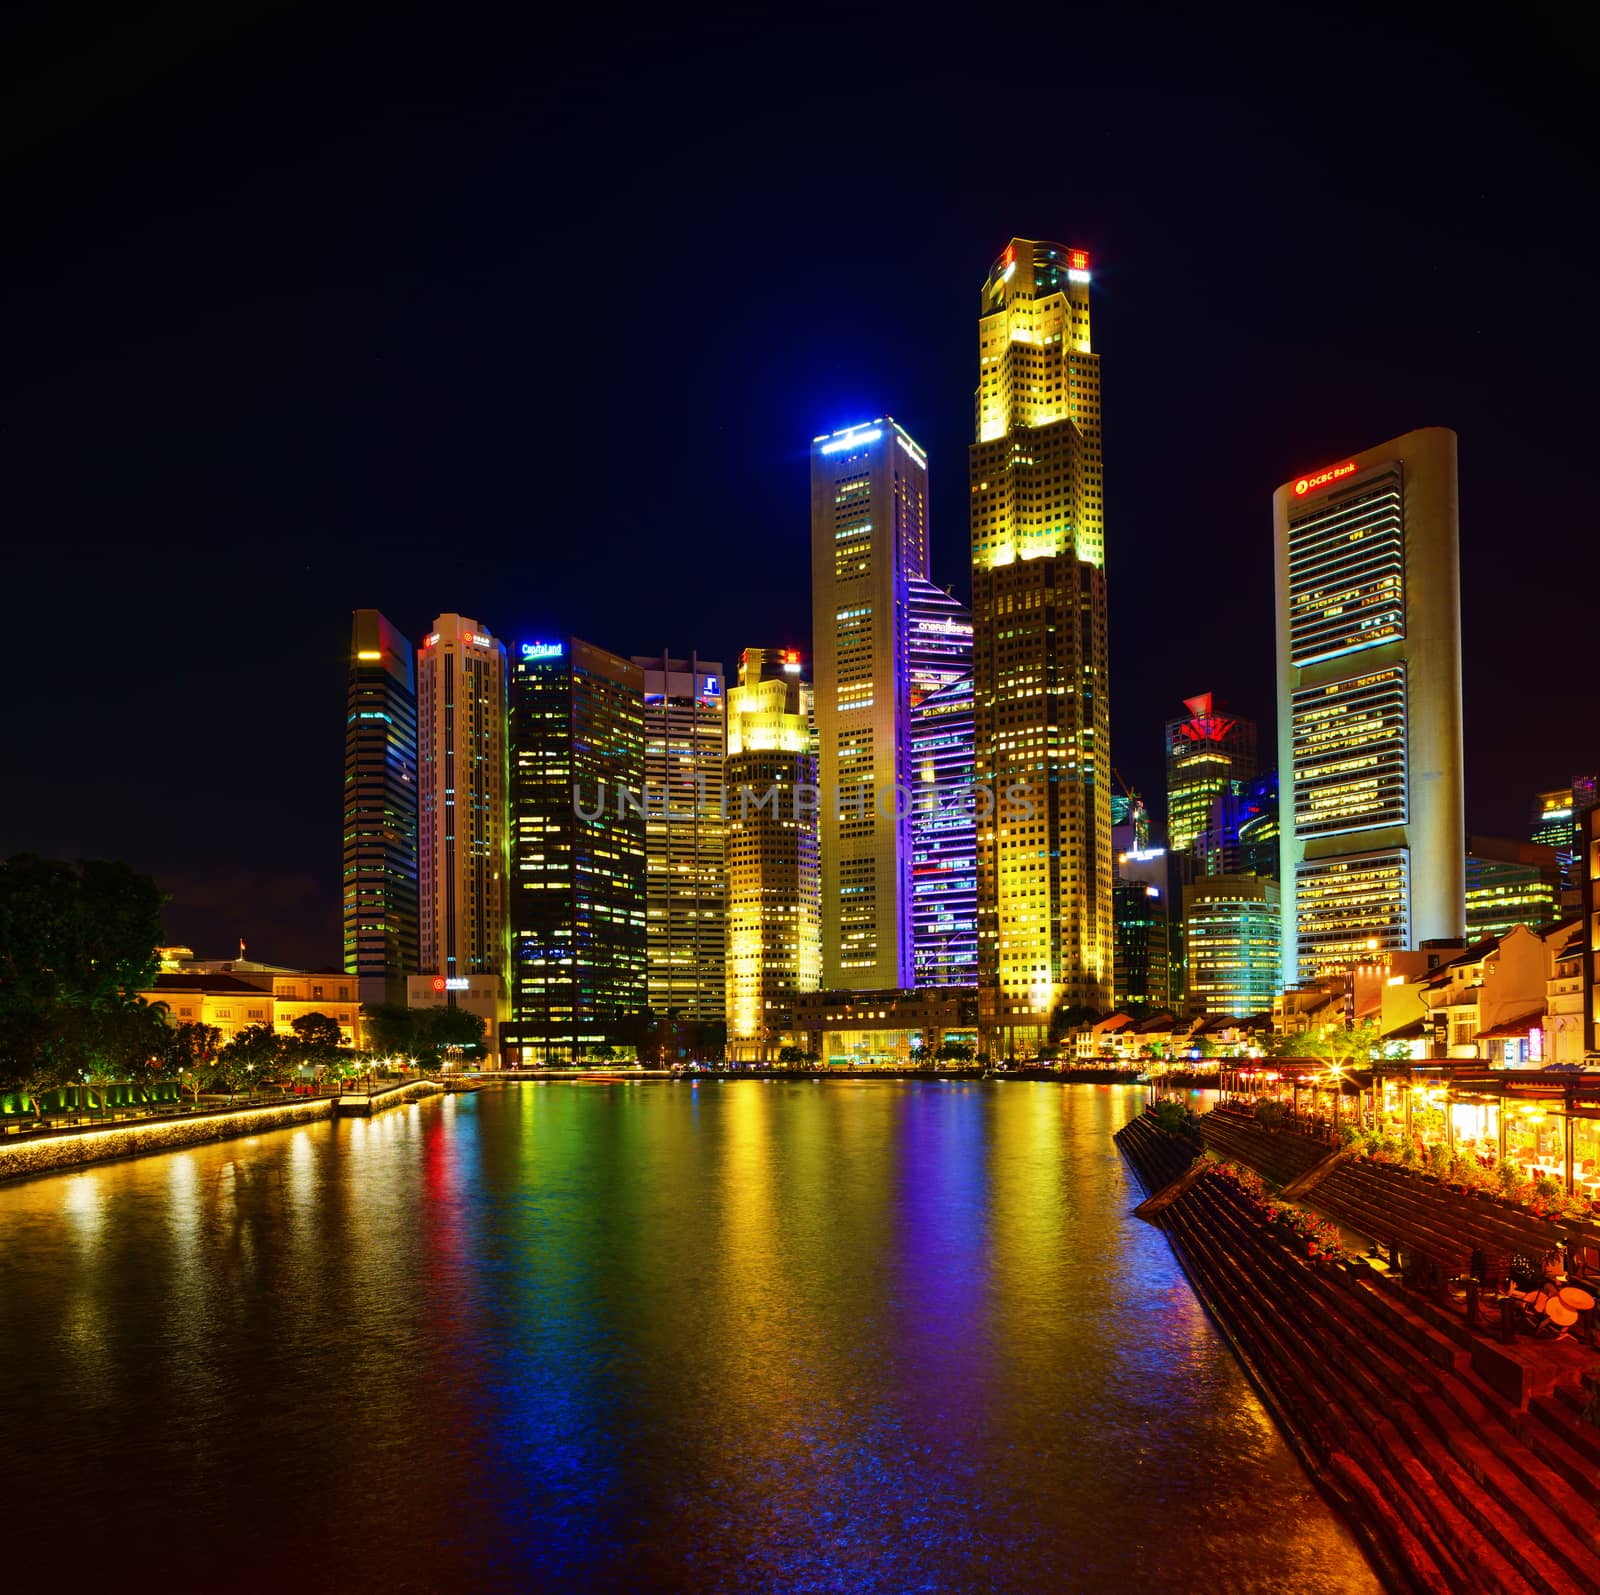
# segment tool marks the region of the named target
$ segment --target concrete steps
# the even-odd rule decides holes
[[[1512,1413],[1472,1371],[1469,1349],[1421,1304],[1363,1266],[1308,1264],[1261,1216],[1233,1182],[1210,1171],[1177,1196],[1157,1220],[1307,1460],[1357,1522],[1376,1560],[1406,1586],[1425,1589],[1535,1591],[1548,1595],[1600,1588],[1595,1495],[1575,1478],[1592,1461],[1576,1418],[1582,1392],[1546,1397],[1534,1414]]]

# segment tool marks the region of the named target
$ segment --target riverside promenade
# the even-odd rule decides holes
[[[292,1127],[338,1116],[371,1115],[422,1097],[440,1094],[445,1087],[430,1079],[414,1079],[365,1090],[267,1102],[102,1120],[8,1136],[0,1148],[0,1181],[46,1173]]]
[[[1397,1590],[1486,1590],[1557,1595],[1600,1589],[1600,1438],[1592,1308],[1579,1314],[1565,1335],[1528,1314],[1504,1277],[1534,1248],[1566,1247],[1574,1301],[1590,1295],[1584,1232],[1439,1188],[1408,1172],[1366,1169],[1359,1155],[1290,1129],[1264,1129],[1243,1113],[1219,1110],[1174,1130],[1148,1110],[1115,1136],[1149,1197],[1137,1211],[1163,1229],[1181,1265],[1305,1466],[1361,1539],[1386,1585]]]

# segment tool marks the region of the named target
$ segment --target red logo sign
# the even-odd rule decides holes
[[[1075,270],[1087,270],[1089,265],[1089,258],[1086,251],[1074,250],[1069,252],[1069,268]]]
[[[432,981],[432,988],[435,993],[443,993],[447,988],[445,976],[435,976]]]
[[[1355,462],[1350,461],[1317,472],[1299,479],[1294,483],[1294,491],[1297,496],[1301,496],[1355,472],[1357,467]]]

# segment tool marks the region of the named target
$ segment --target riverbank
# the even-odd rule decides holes
[[[630,1068],[537,1068],[500,1071],[476,1077],[483,1083],[526,1081],[624,1082],[649,1080],[691,1082],[721,1082],[747,1080],[812,1081],[843,1080],[941,1081],[1024,1080],[1074,1084],[1109,1084],[1132,1085],[1143,1083],[1144,1077],[1136,1071],[1112,1066],[1043,1066],[1000,1069],[975,1064],[922,1068],[741,1067],[736,1069],[683,1071]]]
[[[440,1094],[443,1088],[432,1080],[414,1080],[369,1092],[349,1093],[353,1105],[343,1108],[344,1096],[325,1096],[230,1108],[208,1109],[190,1113],[75,1127],[9,1141],[0,1146],[0,1182],[110,1161],[170,1151],[210,1142],[290,1128],[351,1112],[369,1115],[424,1096]]]
[[[1585,1396],[1581,1375],[1594,1358],[1576,1343],[1512,1337],[1509,1344],[1369,1257],[1332,1255],[1305,1234],[1317,1221],[1269,1197],[1250,1160],[1298,1170],[1298,1185],[1329,1149],[1309,1142],[1304,1156],[1281,1135],[1252,1144],[1229,1125],[1236,1174],[1212,1161],[1192,1162],[1200,1148],[1142,1115],[1115,1136],[1150,1199],[1141,1208],[1165,1234],[1174,1255],[1312,1477],[1359,1536],[1380,1575],[1392,1589],[1541,1591],[1549,1595],[1600,1587],[1600,1432],[1579,1419]]]

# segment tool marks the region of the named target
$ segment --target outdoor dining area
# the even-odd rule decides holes
[[[1224,1102],[1247,1107],[1264,1100],[1280,1104],[1286,1122],[1337,1145],[1354,1133],[1374,1139],[1397,1159],[1425,1164],[1459,1159],[1491,1173],[1507,1166],[1514,1177],[1600,1204],[1600,1074],[1551,1075],[1540,1072],[1493,1069],[1478,1061],[1420,1063],[1386,1062],[1341,1069],[1319,1061],[1260,1059],[1224,1068],[1219,1082]]]

